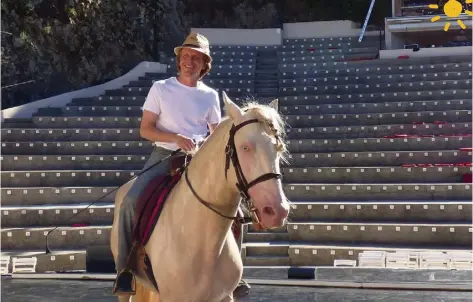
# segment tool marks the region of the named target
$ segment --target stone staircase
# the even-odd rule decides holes
[[[378,40],[367,37],[360,43],[348,38],[285,40],[283,47],[213,46],[214,64],[205,82],[239,101],[255,95],[262,99],[279,98],[280,109],[288,125],[290,164],[284,167],[284,189],[292,204],[289,223],[283,228],[266,232],[259,232],[245,226],[245,241],[242,253],[245,265],[279,266],[288,265],[332,266],[335,259],[356,259],[360,252],[368,250],[450,251],[455,250],[471,250],[472,215],[471,198],[471,124],[471,58],[456,56],[418,59],[376,60]],[[31,119],[6,121],[2,126],[2,210],[2,254],[38,257],[37,272],[85,270],[87,247],[109,244],[115,189],[137,173],[142,167],[151,151],[151,144],[139,137],[141,108],[152,81],[175,75],[175,62],[171,59],[167,74],[149,73],[124,86],[98,97],[72,100],[65,108],[41,108]],[[45,235],[55,226],[61,226],[48,236],[51,254],[45,254]]]
[[[277,50],[266,50],[264,51],[258,51],[257,54],[256,60],[254,85],[255,89],[255,96],[259,98],[263,98],[274,97],[278,95],[279,86],[278,79],[278,75],[277,71],[278,61]]]

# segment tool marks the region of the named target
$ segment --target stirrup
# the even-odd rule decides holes
[[[136,281],[134,275],[131,270],[127,269],[123,269],[117,276],[113,289],[113,294],[116,295],[135,295],[136,293]]]

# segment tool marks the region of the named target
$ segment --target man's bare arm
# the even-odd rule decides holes
[[[143,112],[140,129],[140,136],[143,138],[153,142],[157,141],[162,142],[177,142],[177,135],[169,132],[162,131],[156,128],[156,122],[159,116],[152,112],[145,110]]]
[[[186,151],[192,150],[195,146],[194,142],[189,138],[186,137],[179,134],[170,133],[165,131],[160,130],[156,128],[156,122],[159,116],[147,110],[143,110],[142,121],[141,120],[140,133],[141,137],[153,142],[170,142],[175,143],[182,149]]]

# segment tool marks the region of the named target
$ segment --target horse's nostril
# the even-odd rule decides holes
[[[263,213],[266,215],[270,216],[274,216],[276,214],[273,208],[269,206],[265,206],[263,209]]]

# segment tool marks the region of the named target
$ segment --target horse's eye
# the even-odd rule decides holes
[[[244,151],[249,151],[249,147],[245,145],[242,147]]]

